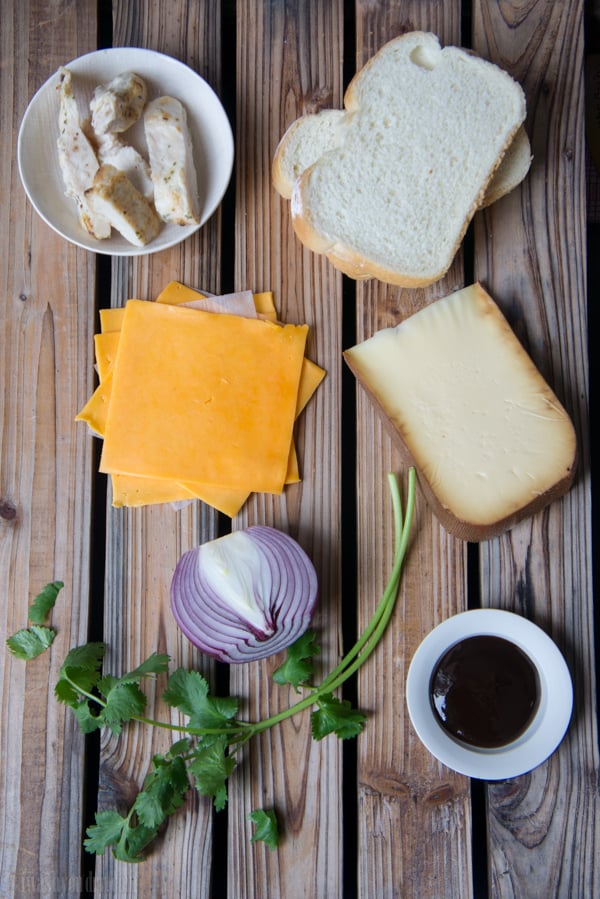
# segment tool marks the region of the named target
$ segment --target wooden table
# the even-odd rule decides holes
[[[600,895],[598,761],[593,609],[586,296],[586,228],[583,81],[583,4],[439,0],[286,0],[90,2],[3,2],[0,29],[1,162],[0,357],[3,409],[0,437],[0,565],[2,632],[7,636],[26,624],[28,604],[46,582],[59,578],[66,584],[51,618],[58,635],[50,652],[28,664],[2,651],[0,897],[20,896],[311,897],[565,897],[587,899]],[[218,814],[192,791],[145,862],[135,866],[82,852],[82,837],[97,808],[128,807],[155,754],[171,742],[148,727],[128,725],[119,737],[83,738],[70,711],[53,699],[54,683],[67,650],[92,638],[107,641],[107,663],[115,674],[133,667],[153,651],[168,652],[177,666],[196,667],[221,689],[243,697],[245,714],[260,718],[292,702],[293,691],[272,684],[273,660],[222,670],[194,651],[172,622],[168,599],[171,574],[182,552],[227,530],[261,522],[286,530],[304,546],[318,569],[321,599],[315,619],[327,671],[373,610],[391,568],[393,533],[387,471],[402,471],[398,456],[364,394],[343,367],[342,349],[476,278],[491,292],[573,418],[579,438],[580,464],[576,484],[565,498],[497,540],[467,546],[441,529],[419,494],[411,549],[393,622],[349,694],[369,716],[365,732],[356,741],[311,740],[308,713],[291,719],[253,742],[230,782],[228,810]],[[449,274],[430,289],[412,291],[344,280],[326,261],[302,249],[291,229],[289,210],[270,185],[270,164],[277,141],[295,116],[327,106],[340,107],[347,80],[386,40],[411,29],[432,30],[447,44],[463,43],[512,72],[526,90],[534,163],[524,185],[477,217]],[[217,293],[244,288],[273,291],[283,320],[310,324],[309,354],[329,373],[296,429],[303,480],[280,497],[253,496],[232,524],[199,502],[178,511],[166,505],[130,510],[112,508],[95,441],[73,418],[94,386],[93,341],[99,307],[121,306],[130,296],[152,299],[171,278]],[[237,139],[234,175],[223,205],[198,234],[172,250],[132,260],[95,256],[62,241],[33,211],[18,181],[15,137],[32,94],[62,63],[109,44],[153,48],[187,62],[215,88],[227,109]],[[421,745],[408,720],[404,696],[407,666],[419,642],[442,618],[477,605],[510,609],[536,621],[562,648],[573,676],[576,706],[567,737],[549,760],[527,775],[501,782],[472,782],[439,764]],[[284,835],[276,852],[251,841],[250,809],[275,807]],[[149,714],[164,716],[159,679],[150,697]]]

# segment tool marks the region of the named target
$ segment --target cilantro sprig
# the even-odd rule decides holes
[[[106,646],[100,642],[72,648],[63,663],[55,690],[56,698],[72,709],[83,732],[88,733],[106,726],[117,736],[130,720],[172,730],[178,737],[165,755],[155,755],[142,788],[125,816],[116,810],[99,810],[83,844],[90,853],[101,854],[110,848],[117,859],[130,862],[142,861],[147,849],[169,817],[182,805],[190,788],[211,799],[217,812],[227,804],[227,783],[236,766],[236,755],[252,738],[304,710],[311,709],[311,734],[318,741],[333,733],[341,740],[358,736],[366,724],[366,715],[334,692],[365,663],[379,642],[394,610],[414,512],[416,476],[413,468],[409,470],[405,517],[397,479],[389,474],[395,529],[394,561],[390,577],[376,610],[358,640],[320,684],[314,684],[314,659],[320,652],[315,633],[309,629],[287,651],[285,662],[273,673],[273,680],[303,695],[294,704],[271,716],[255,722],[238,719],[239,701],[235,696],[212,697],[207,680],[198,672],[177,668],[168,678],[162,699],[188,719],[181,725],[145,717],[147,699],[141,687],[142,680],[167,673],[170,659],[166,654],[154,653],[139,666],[120,677],[102,673]],[[259,809],[248,815],[254,826],[252,841],[263,841],[268,848],[276,849],[280,837],[275,811]]]
[[[52,644],[57,632],[44,624],[54,605],[59,593],[64,586],[64,582],[56,580],[47,584],[35,598],[30,606],[28,611],[29,627],[22,628],[6,640],[7,647],[14,656],[21,660],[31,660],[42,654]]]

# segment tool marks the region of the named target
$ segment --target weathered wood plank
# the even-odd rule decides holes
[[[307,354],[327,370],[327,376],[298,424],[297,438],[304,483],[287,489],[282,497],[259,496],[250,500],[236,527],[259,521],[279,527],[297,539],[313,560],[319,576],[320,604],[314,622],[322,648],[321,662],[327,672],[337,659],[340,648],[340,531],[341,279],[321,260],[303,251],[291,229],[288,205],[273,190],[269,171],[277,142],[287,126],[302,112],[340,103],[342,68],[342,3],[301,2],[261,3],[237,0],[237,75],[236,288],[273,289],[281,317],[288,322],[307,322],[311,328]],[[229,895],[332,897],[342,895],[341,746],[334,736],[318,744],[311,740],[308,713],[271,730],[247,750],[230,792]],[[281,658],[231,670],[231,692],[247,698],[249,716],[262,718],[288,706],[298,698],[294,691],[275,686],[269,676]],[[281,820],[283,839],[277,853],[249,842],[250,826],[245,817],[253,808],[275,807]]]
[[[19,182],[16,160],[16,142],[19,123],[33,94],[60,65],[95,46],[95,3],[54,3],[51,17],[44,2],[25,5],[13,4],[2,12],[0,90],[0,110],[5,129],[0,154],[0,203],[3,219],[0,241],[3,262],[0,304],[0,389],[3,399],[0,441],[0,577],[3,587],[1,633],[8,636],[26,625],[29,602],[49,580],[60,579],[66,583],[51,618],[58,635],[50,652],[29,663],[14,660],[6,651],[4,639],[0,648],[2,692],[0,803],[0,896],[79,895],[82,884],[80,875],[84,745],[73,717],[55,702],[53,690],[63,658],[70,647],[86,640],[88,604],[91,462],[90,444],[73,419],[91,384],[92,361],[91,343],[94,303],[94,258],[64,243],[33,211]]]
[[[28,206],[16,172],[16,129],[29,98],[59,64],[96,47],[96,3],[33,2],[1,12],[0,118],[15,129],[0,149],[0,207],[3,211],[0,299],[0,576],[6,592],[0,626],[7,635],[25,624],[29,600],[52,577],[66,582],[52,619],[59,633],[52,652],[25,666],[0,651],[2,689],[0,735],[0,896],[80,895],[81,869],[84,745],[73,718],[51,695],[67,649],[87,640],[92,496],[92,438],[72,419],[92,389],[96,259],[63,243]],[[582,86],[582,4],[486,3],[473,4],[473,46],[514,73],[527,91],[535,163],[524,186],[475,219],[475,273],[492,293],[573,416],[580,439],[580,472],[568,497],[506,536],[479,547],[483,604],[513,609],[541,623],[564,650],[574,676],[577,708],[568,736],[553,758],[527,776],[488,786],[490,894],[497,897],[598,895],[598,745],[592,596]],[[346,809],[357,828],[359,856],[341,811],[342,749],[336,738],[312,742],[307,714],[287,722],[250,745],[230,783],[228,855],[213,869],[215,838],[211,805],[191,795],[142,866],[119,864],[108,854],[97,860],[96,894],[110,896],[220,897],[226,863],[230,896],[352,896],[355,864],[360,896],[471,896],[470,783],[434,761],[411,731],[404,700],[406,670],[417,643],[438,621],[465,607],[467,598],[466,547],[437,526],[419,493],[412,546],[394,622],[358,680],[359,703],[370,717],[358,744],[357,819]],[[292,232],[288,207],[271,189],[270,166],[276,143],[290,121],[303,112],[341,104],[344,19],[351,3],[237,1],[237,44],[224,47],[237,67],[236,237],[222,248],[220,214],[182,247],[141,260],[112,260],[112,289],[99,304],[120,306],[130,296],[153,297],[171,277],[217,292],[224,258],[236,287],[274,290],[283,320],[310,323],[309,355],[329,372],[295,431],[305,481],[279,497],[253,497],[234,527],[261,521],[287,530],[308,550],[319,572],[321,599],[316,621],[327,671],[341,651],[342,574],[347,558],[358,570],[358,627],[365,625],[390,571],[393,538],[386,472],[404,469],[364,393],[357,391],[357,546],[342,545],[342,319],[355,314],[359,341],[465,282],[460,256],[446,279],[426,291],[400,291],[374,282],[356,287],[357,306],[342,307],[342,280],[325,261],[303,250]],[[119,674],[156,650],[170,652],[174,663],[215,673],[174,627],[167,600],[170,577],[181,552],[217,534],[215,513],[198,504],[185,509],[107,510],[105,635],[109,668]],[[114,43],[159,49],[187,62],[219,90],[223,71],[221,7],[232,13],[234,3],[133,3],[113,2]],[[460,3],[359,1],[356,8],[356,67],[398,32],[419,27],[436,32],[444,43],[460,43]],[[102,738],[99,807],[129,806],[153,756],[172,741],[145,728],[127,727],[120,739]],[[286,707],[298,697],[269,679],[279,659],[231,670],[231,692],[242,697],[244,715],[263,717]],[[277,853],[251,841],[250,809],[275,806],[283,827],[283,843]],[[159,697],[164,681],[156,682],[148,714],[171,718]]]
[[[575,686],[575,713],[567,738],[551,759],[527,776],[488,787],[492,896],[593,896],[600,891],[597,864],[599,823],[595,661],[591,569],[591,515],[588,398],[583,81],[583,3],[567,4],[512,6],[482,3],[474,16],[474,47],[510,70],[525,88],[528,102],[528,126],[534,157],[531,171],[522,188],[492,207],[478,220],[476,232],[476,274],[494,295],[535,360],[573,417],[578,435],[580,455],[578,480],[567,497],[500,539],[481,548],[483,603],[515,610],[538,622],[557,642],[568,660]]]
[[[118,674],[138,664],[152,652],[167,652],[172,658],[171,670],[179,666],[201,670],[210,680],[214,668],[177,629],[169,606],[169,587],[175,565],[184,551],[217,535],[217,513],[198,502],[179,510],[159,505],[137,510],[108,509],[104,638],[108,645],[107,666]],[[191,792],[186,803],[170,821],[147,861],[138,866],[115,861],[108,852],[97,861],[97,885],[102,894],[119,896],[204,897],[210,895],[212,871],[212,804]],[[169,54],[195,68],[219,93],[221,81],[221,25],[219,4],[207,2],[192,4],[181,1],[167,4],[114,2],[113,45],[142,46]],[[201,231],[176,248],[133,260],[112,260],[112,292],[101,305],[122,306],[130,296],[152,300],[171,279],[216,293],[220,291],[221,249],[221,215],[218,211]],[[154,753],[165,751],[175,738],[143,726],[127,727],[118,739],[104,736],[101,749],[99,807],[128,807],[141,785]],[[166,681],[159,677],[147,709],[149,717],[182,723],[160,699]]]
[[[468,897],[472,891],[469,781],[442,766],[423,747],[411,727],[405,705],[405,680],[411,657],[424,636],[443,619],[466,608],[466,545],[448,536],[431,515],[419,491],[411,547],[398,600],[397,611],[377,652],[359,673],[359,704],[372,712],[369,723],[359,741],[358,774],[359,891],[362,896]],[[363,390],[357,389],[358,578],[358,622],[362,629],[373,611],[391,570],[393,541],[391,505],[387,483],[387,471],[397,471],[405,482],[406,471]],[[423,30],[436,32],[443,44],[460,44],[460,3],[404,3],[397,6],[382,2],[357,3],[357,70],[386,42],[404,31]],[[444,279],[425,291],[403,291],[375,282],[357,286],[357,341],[364,340],[380,329],[394,325],[432,300],[462,286],[462,266],[460,256]]]

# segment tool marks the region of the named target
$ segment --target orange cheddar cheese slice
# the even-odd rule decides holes
[[[166,502],[175,503],[198,499],[233,518],[240,510],[251,493],[196,483],[180,484],[173,480],[112,474],[111,478],[112,488],[112,505],[116,507],[126,506],[133,507]]]
[[[272,321],[277,321],[277,313],[274,301],[273,293],[270,291],[254,293],[254,302],[256,310],[259,315]]]
[[[104,437],[108,410],[112,389],[112,371],[109,371],[104,379],[100,383],[88,401],[76,416],[74,420],[86,422],[90,428],[97,436]]]
[[[112,503],[114,507],[129,506],[133,507],[166,502],[172,503],[199,499],[227,515],[233,517],[239,512],[249,497],[249,492],[193,482],[183,484],[165,479],[113,474],[111,478],[112,484]],[[105,382],[100,384],[86,405],[77,416],[77,420],[86,421],[91,429],[100,437],[104,437],[108,406],[112,384],[112,374],[110,371]],[[325,375],[325,371],[305,358],[309,364],[303,371],[298,397],[296,418],[301,412]],[[299,483],[300,477],[296,452],[293,443],[289,453],[285,484]]]
[[[111,478],[112,490],[112,506],[117,507],[135,507],[153,504],[186,502],[201,498],[191,490],[173,480],[163,479],[153,479],[124,475],[112,474]]]
[[[81,411],[76,415],[76,420],[86,422],[94,433],[100,437],[104,437],[108,410],[112,388],[112,371],[109,370]],[[297,418],[324,377],[325,371],[306,358],[303,363],[296,407],[296,418]],[[297,456],[293,445],[291,445],[285,482],[287,484],[298,483],[300,479]],[[164,484],[161,484],[161,494],[164,494]],[[194,488],[201,489],[199,485]]]
[[[113,506],[140,506],[149,504],[187,502],[198,498],[231,517],[237,514],[250,495],[248,491],[194,481],[181,483],[173,479],[111,473]],[[100,382],[93,395],[75,418],[84,421],[97,436],[104,437],[112,387],[112,369],[118,348],[119,337],[126,309],[122,307],[100,310],[101,333],[94,336],[97,369]],[[217,297],[209,297],[174,280],[161,293],[157,301],[165,304],[179,305],[218,312],[265,318],[274,322],[279,321],[272,292],[252,293],[248,291]],[[325,371],[306,358],[303,362],[296,406],[297,418],[326,374]],[[292,441],[290,448],[285,483],[292,484],[301,481],[295,448]]]
[[[120,331],[113,331],[103,332],[94,335],[95,357],[97,370],[100,382],[105,381],[114,363],[118,348]]]
[[[285,483],[308,327],[304,325],[276,325],[267,321],[193,310],[178,306],[131,300],[126,305],[115,363],[100,468],[107,473],[173,479],[179,483],[198,482],[250,492],[281,492]]]
[[[120,331],[125,313],[125,307],[114,307],[116,308],[100,309],[100,318],[101,332],[105,333],[113,331]]]
[[[177,305],[203,298],[207,295],[178,281],[171,281],[166,286],[156,297],[156,302],[173,305]]]

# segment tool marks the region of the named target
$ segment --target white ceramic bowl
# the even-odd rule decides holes
[[[90,251],[114,256],[133,256],[157,252],[185,240],[205,223],[220,204],[231,177],[234,154],[233,136],[228,118],[216,94],[204,79],[186,65],[173,58],[154,51],[137,48],[111,48],[90,53],[64,64],[72,72],[74,93],[78,100],[81,117],[89,115],[89,102],[97,85],[106,83],[122,72],[134,71],[146,81],[149,99],[162,95],[172,95],[185,106],[193,144],[201,206],[201,222],[190,225],[165,224],[157,237],[145,247],[135,247],[113,230],[113,236],[105,240],[97,240],[86,233],[79,223],[75,201],[65,196],[57,149],[59,104],[59,73],[52,75],[33,97],[24,115],[19,132],[17,153],[20,176],[29,200],[42,219],[65,239]],[[125,141],[132,144],[147,158],[143,124],[141,120],[122,135]]]
[[[501,610],[479,609],[458,614],[447,619],[431,631],[417,649],[409,667],[406,688],[408,711],[417,735],[432,754],[447,766],[470,777],[486,780],[502,780],[528,772],[547,759],[563,738],[571,717],[573,701],[573,688],[567,665],[557,646],[540,627],[519,615]],[[464,639],[476,635],[491,635],[505,638],[518,646],[535,665],[539,676],[540,698],[535,716],[520,738],[498,749],[473,748],[454,739],[445,731],[433,710],[430,695],[431,676],[439,660],[449,648]]]

